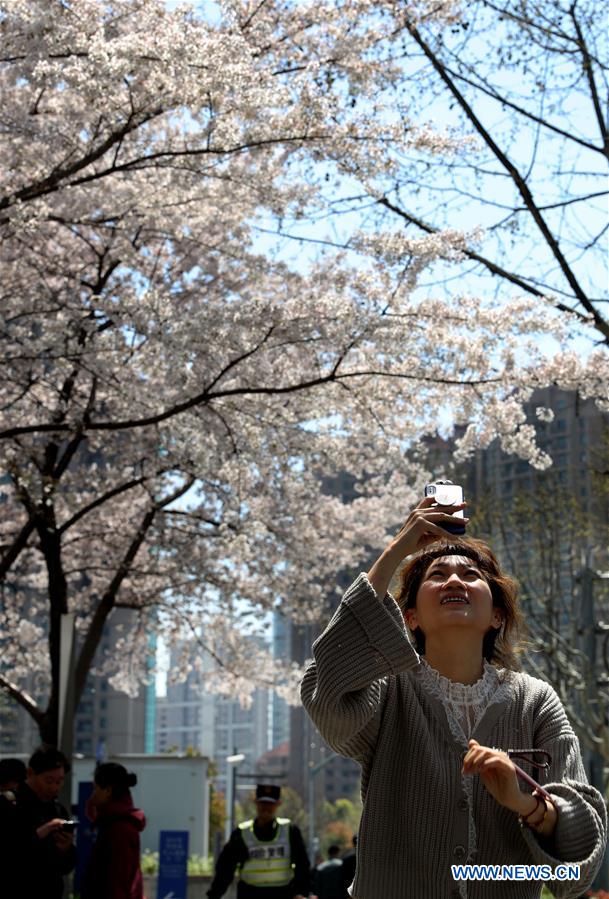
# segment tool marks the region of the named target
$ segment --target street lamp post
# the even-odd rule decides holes
[[[226,810],[225,833],[225,841],[227,843],[235,826],[235,802],[237,767],[245,758],[244,754],[235,752],[233,755],[227,756],[225,760],[227,765],[226,780]]]
[[[75,613],[61,612],[59,646],[59,656],[58,713],[57,722],[56,745],[70,757],[71,753],[74,740],[74,724],[75,706],[74,683]],[[71,790],[72,786],[72,775],[70,771],[66,773],[59,799],[66,808],[70,809],[72,802]]]

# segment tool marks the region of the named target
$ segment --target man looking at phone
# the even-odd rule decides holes
[[[33,753],[28,764],[26,780],[17,790],[13,835],[9,841],[14,851],[11,866],[18,890],[13,894],[23,899],[62,899],[64,887],[64,876],[74,869],[77,858],[73,840],[74,826],[67,811],[57,800],[70,765],[63,753],[54,747],[42,746]]]

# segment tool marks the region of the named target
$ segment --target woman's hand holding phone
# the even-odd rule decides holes
[[[463,510],[468,503],[463,502],[450,506],[438,507],[434,496],[427,496],[411,511],[402,527],[374,564],[368,573],[368,577],[379,599],[383,600],[393,576],[397,568],[405,558],[431,542],[447,538],[447,529],[442,525],[449,524],[462,526],[468,522],[468,518],[455,518],[454,513]]]

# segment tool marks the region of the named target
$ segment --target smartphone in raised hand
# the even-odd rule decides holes
[[[454,484],[451,481],[439,480],[425,487],[425,497],[432,496],[437,507],[449,507],[464,502],[464,496],[462,486]],[[440,524],[443,529],[452,534],[459,535],[465,534],[465,523],[461,524],[448,522],[444,522]],[[464,510],[459,510],[451,514],[456,518],[464,519]]]

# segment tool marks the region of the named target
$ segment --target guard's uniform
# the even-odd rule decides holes
[[[254,829],[254,819],[243,823],[239,827],[244,842],[248,851],[248,857],[240,869],[240,880],[246,884],[255,887],[286,887],[293,879],[293,866],[291,862],[291,857],[289,835],[289,819],[283,818],[276,818],[277,826],[275,836],[269,841],[260,840],[256,835]]]
[[[258,826],[254,820],[246,821],[234,830],[218,859],[215,876],[207,895],[211,899],[220,899],[228,888],[237,870],[239,875],[236,899],[292,899],[297,895],[307,896],[309,892],[309,860],[300,830],[286,818],[277,818],[263,827]]]

